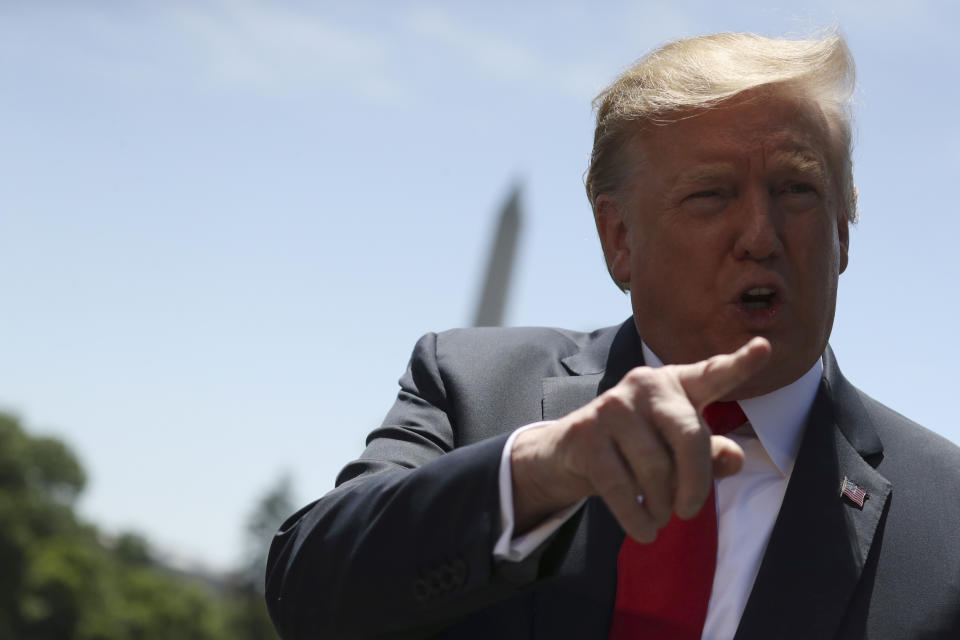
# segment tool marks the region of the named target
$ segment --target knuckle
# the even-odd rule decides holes
[[[660,401],[652,402],[649,408],[649,415],[651,420],[656,424],[661,425],[665,425],[674,421],[676,416],[677,408],[673,402],[661,400]]]
[[[570,442],[574,443],[573,448],[578,448],[583,440],[588,440],[594,435],[597,416],[595,411],[588,407],[584,408],[571,415],[572,419],[567,424],[562,437],[565,442]]]
[[[597,418],[600,419],[611,416],[619,416],[629,413],[630,408],[626,400],[622,395],[612,390],[603,394],[597,398],[596,409]]]
[[[660,382],[670,393],[674,393],[685,396],[686,395],[682,384],[683,375],[686,369],[690,365],[666,365],[659,370],[662,374]]]
[[[625,381],[634,386],[643,387],[649,386],[656,377],[656,373],[654,369],[645,366],[643,367],[635,367],[628,372],[624,378]]]
[[[663,374],[671,378],[676,378],[681,370],[680,366],[673,364],[667,364],[660,368]]]
[[[717,354],[709,358],[705,361],[707,367],[714,368],[718,368],[731,363],[735,360],[735,356],[732,354],[728,354],[720,353],[722,354]]]
[[[721,359],[725,356],[719,355],[715,355],[703,361],[702,375],[708,375],[718,368],[718,366],[722,363]]]
[[[669,450],[664,441],[651,428],[642,433],[638,431],[627,441],[624,449],[628,459],[632,461],[635,466],[643,466],[663,464],[670,454]]]
[[[652,457],[645,461],[642,468],[636,471],[639,475],[646,480],[660,480],[670,475],[672,471],[672,465],[669,460],[665,456],[660,455]]]
[[[729,377],[730,374],[735,372],[738,363],[735,357],[729,354],[718,354],[704,361],[700,377],[712,380],[718,382]]]
[[[608,392],[597,399],[597,403],[594,408],[596,425],[599,430],[609,435],[621,432],[624,428],[632,428],[638,421],[639,415],[630,400],[621,394]]]
[[[619,474],[613,475],[606,473],[598,475],[594,475],[594,485],[599,495],[612,498],[616,498],[631,495],[634,493],[633,483]]]
[[[679,427],[676,432],[675,437],[675,443],[678,448],[689,449],[697,449],[707,447],[709,442],[706,429],[698,421],[692,421]]]
[[[668,429],[672,435],[692,427],[695,433],[700,421],[696,420],[696,412],[685,396],[674,395],[668,398],[662,398],[650,404],[649,411],[650,419],[662,429]]]

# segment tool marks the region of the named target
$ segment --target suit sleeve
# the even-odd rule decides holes
[[[448,394],[437,361],[435,334],[420,339],[401,382],[398,398],[381,427],[370,434],[363,456],[344,467],[332,492],[292,516],[276,535],[269,553],[265,593],[272,618],[283,639],[318,638],[367,638],[388,634],[392,637],[423,637],[476,610],[512,594],[535,576],[537,558],[502,571],[493,561],[492,550],[499,531],[498,466],[507,434],[457,448],[456,425],[451,424]]]

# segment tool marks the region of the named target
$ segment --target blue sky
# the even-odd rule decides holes
[[[323,494],[391,404],[396,381],[419,334],[469,323],[497,209],[514,181],[522,181],[525,216],[507,323],[589,329],[618,323],[629,315],[629,301],[607,280],[582,184],[592,133],[591,97],[632,61],[669,38],[723,30],[796,35],[835,25],[846,35],[859,67],[855,163],[862,219],[852,234],[850,268],[842,276],[833,344],[844,372],[864,390],[957,443],[960,437],[952,406],[956,395],[958,238],[956,184],[960,171],[956,26],[960,13],[951,3],[906,2],[738,3],[596,3],[262,2],[0,2],[0,406],[18,413],[34,431],[64,436],[75,448],[92,476],[81,510],[110,530],[136,528],[166,549],[224,568],[239,558],[243,520],[257,496],[287,471],[302,502]]]

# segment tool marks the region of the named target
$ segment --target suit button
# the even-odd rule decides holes
[[[466,563],[462,559],[458,558],[452,562],[453,577],[454,581],[458,586],[462,585],[466,582],[468,571]]]
[[[419,577],[414,583],[414,594],[417,601],[423,603],[430,599],[430,590],[426,581]]]
[[[454,569],[448,564],[444,564],[439,570],[439,580],[442,591],[449,591],[457,586]]]
[[[446,590],[443,585],[439,570],[430,571],[428,584],[431,597],[435,597],[441,594]]]

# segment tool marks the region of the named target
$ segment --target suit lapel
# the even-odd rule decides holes
[[[615,385],[632,368],[643,364],[639,339],[632,317],[614,331],[612,328],[601,330],[590,335],[586,343],[575,353],[560,360],[571,375],[543,378],[542,414],[544,420],[555,420],[588,403],[598,395]]]
[[[601,638],[607,635],[616,590],[616,558],[623,539],[623,532],[604,503],[597,498],[590,498],[584,507],[557,535],[565,538],[552,545],[540,564],[553,567],[552,573],[559,577],[535,591],[533,637],[542,640],[571,637],[582,638]],[[576,353],[560,361],[571,375],[543,379],[543,420],[557,419],[588,403],[598,395],[613,386],[633,367],[642,364],[640,343],[631,317],[616,330],[597,333]]]
[[[783,502],[737,633],[736,639],[769,638],[829,638],[835,635],[858,582],[875,537],[891,491],[891,484],[873,467],[882,455],[882,446],[856,392],[840,373],[829,347],[824,357],[824,376],[808,421],[805,434]],[[844,478],[865,490],[868,497],[861,508],[839,493]]]

